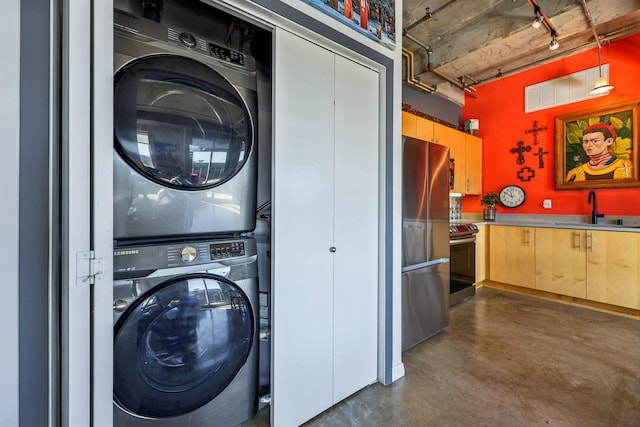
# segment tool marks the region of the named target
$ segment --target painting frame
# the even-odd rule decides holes
[[[588,109],[555,117],[555,190],[572,190],[587,189],[640,187],[638,146],[639,140],[639,119],[640,101],[633,101],[619,104]],[[589,126],[599,122],[610,123],[616,131],[616,137],[612,151],[614,155],[621,159],[627,160],[625,168],[630,167],[629,177],[621,178],[606,177],[602,179],[592,178],[584,180],[576,179],[575,172],[568,176],[568,172],[573,171],[573,168],[586,163],[589,159],[583,148],[582,139],[582,131]]]

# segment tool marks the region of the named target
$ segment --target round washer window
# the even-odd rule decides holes
[[[173,279],[154,289],[139,299],[115,324],[114,351],[114,399],[122,407],[135,414],[152,418],[174,417],[191,412],[211,401],[229,385],[247,360],[254,337],[254,318],[248,297],[238,286],[224,278],[206,274],[197,274]]]
[[[115,73],[114,114],[115,149],[129,165],[151,180],[167,187],[185,190],[198,190],[215,187],[227,181],[240,171],[246,161],[253,144],[253,133],[249,113],[240,95],[224,77],[213,69],[195,60],[175,55],[156,55],[139,58],[128,63]]]

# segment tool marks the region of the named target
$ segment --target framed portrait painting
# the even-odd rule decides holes
[[[555,117],[555,190],[631,187],[640,187],[638,171],[638,143],[639,139],[638,126],[638,113],[640,102],[636,102],[596,108]]]

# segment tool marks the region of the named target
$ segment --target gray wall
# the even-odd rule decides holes
[[[402,96],[402,103],[411,105],[412,108],[428,115],[444,121],[452,125],[457,126],[462,130],[461,115],[462,107],[455,103],[434,93],[427,93],[407,85],[403,83]]]

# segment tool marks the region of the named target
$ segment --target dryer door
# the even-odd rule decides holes
[[[222,277],[206,274],[193,274],[171,279],[139,298],[118,321],[115,326],[114,353],[114,400],[122,408],[136,415],[153,418],[173,417],[191,412],[212,400],[228,386],[246,362],[251,348],[255,331],[254,317],[249,297],[234,283]]]
[[[184,57],[166,54],[141,57],[128,63],[115,73],[114,109],[115,149],[122,158],[139,173],[160,185],[178,190],[201,190],[215,187],[229,180],[240,171],[247,160],[253,144],[253,132],[251,118],[244,101],[238,92],[220,73],[198,61]]]

